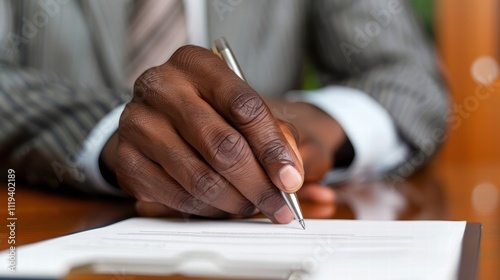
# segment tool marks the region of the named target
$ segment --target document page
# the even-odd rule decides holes
[[[51,278],[64,277],[72,267],[91,264],[98,270],[109,273],[168,274],[179,273],[189,275],[248,277],[256,279],[285,279],[291,273],[297,272],[304,275],[303,279],[455,279],[457,271],[466,222],[432,221],[367,221],[345,220],[306,220],[306,231],[296,221],[286,225],[276,225],[265,219],[231,220],[226,221],[137,218],[132,218],[101,228],[70,235],[17,248],[15,273],[7,268],[9,250],[1,253],[0,277],[11,279],[17,277]]]

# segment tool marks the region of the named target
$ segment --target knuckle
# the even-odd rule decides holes
[[[256,198],[256,204],[255,204],[259,209],[263,210],[272,209],[276,209],[276,206],[280,205],[282,199],[279,193],[278,192],[277,188],[273,187],[270,187],[265,190],[259,193]]]
[[[212,171],[207,168],[202,169],[204,170],[197,171],[193,177],[193,194],[199,199],[205,202],[209,203],[217,199],[221,193],[223,181],[221,176]]]
[[[242,203],[239,208],[235,214],[238,214],[245,217],[251,216],[254,212],[256,208],[254,204],[253,204],[249,201]]]
[[[247,91],[239,94],[229,105],[231,118],[234,123],[240,125],[248,125],[255,122],[264,117],[268,114],[267,108],[265,104],[261,98],[257,94]],[[241,91],[241,87],[233,88],[236,86],[226,86],[225,91],[229,91],[234,92]]]
[[[174,200],[175,208],[183,212],[196,215],[206,216],[208,206],[200,200],[194,197],[187,195],[179,199]]]
[[[173,66],[177,69],[183,71],[187,71],[195,67],[203,65],[203,57],[205,57],[206,50],[202,48],[195,46],[191,45],[183,46],[176,50],[169,60],[168,64]]]
[[[175,51],[172,56],[170,60],[183,60],[190,57],[194,54],[198,53],[200,51],[200,47],[195,46],[191,45],[184,45],[186,46],[182,46]]]
[[[130,105],[128,103],[120,117],[118,129],[119,133],[127,132],[133,130],[132,123],[133,125],[132,119],[134,118],[133,110]]]
[[[172,207],[180,211],[188,213],[192,213],[192,211],[197,203],[194,201],[197,200],[193,197],[188,195],[183,195],[177,194],[172,197]]]
[[[134,85],[132,103],[137,103],[141,102],[152,108],[174,108],[179,105],[183,101],[182,97],[191,95],[197,91],[196,87],[191,80],[192,73],[190,72],[186,73],[180,69],[172,67],[172,65],[167,63],[167,64],[151,68],[144,72],[136,81]]]
[[[126,181],[130,178],[140,178],[142,171],[141,171],[146,159],[138,154],[137,154],[130,149],[119,148],[117,152],[117,162],[119,163],[116,168],[116,173],[117,179],[120,185],[123,185],[124,181]]]
[[[139,107],[132,105],[130,102],[125,108],[125,109],[120,117],[119,122],[118,131],[120,136],[123,136],[129,133],[135,133],[143,131],[141,128],[149,124],[145,123],[148,118],[140,117],[145,115],[144,110]]]
[[[268,142],[266,149],[265,147],[259,156],[260,162],[265,165],[271,164],[275,162],[286,163],[291,162],[287,152],[286,143],[279,139]]]
[[[161,82],[164,78],[164,74],[160,65],[155,67],[150,68],[140,75],[138,79],[135,81],[133,89],[134,94],[133,95],[133,101],[142,101],[151,97],[158,93],[161,89]]]
[[[230,131],[219,131],[214,133],[214,136],[210,138],[208,145],[210,157],[210,162],[215,169],[220,172],[228,171],[230,169],[238,166],[238,164],[241,164],[243,160],[249,156],[249,150],[244,139],[241,135],[234,133]]]

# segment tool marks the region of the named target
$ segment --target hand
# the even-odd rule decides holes
[[[347,138],[344,131],[336,121],[328,115],[319,109],[311,105],[304,103],[292,103],[281,100],[266,100],[266,102],[276,118],[288,121],[279,121],[280,126],[291,144],[297,142],[295,138],[300,138],[298,149],[304,164],[305,174],[305,182],[303,187],[297,192],[305,217],[312,218],[331,218],[335,211],[335,193],[331,187],[322,185],[319,182],[333,166],[335,153]],[[181,217],[180,213],[164,205],[157,203],[138,201],[136,205],[137,212],[142,216],[150,216],[154,217],[165,216],[177,216]],[[286,133],[288,131],[293,133]]]
[[[106,166],[116,174],[117,180],[122,189],[141,201],[156,203],[163,207],[191,214],[212,217],[224,217],[231,215],[249,216],[259,210],[275,222],[288,223],[293,217],[280,194],[278,188],[288,192],[295,192],[302,186],[304,173],[299,155],[294,152],[295,141],[289,141],[291,133],[287,128],[282,129],[260,96],[247,84],[240,79],[216,56],[207,50],[190,45],[178,50],[167,63],[147,71],[135,82],[133,100],[128,103],[121,117],[118,133],[109,140],[101,155]]]

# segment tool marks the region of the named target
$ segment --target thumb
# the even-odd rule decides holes
[[[286,139],[292,148],[302,168],[303,168],[303,161],[298,147],[299,139],[299,135],[295,127],[291,124],[290,123],[279,120],[278,121],[279,125]]]

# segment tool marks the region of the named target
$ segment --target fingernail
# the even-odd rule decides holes
[[[291,165],[287,165],[281,169],[279,173],[280,179],[282,183],[285,190],[290,191],[295,191],[299,189],[303,182],[302,177],[298,171],[293,167]]]
[[[274,213],[274,217],[277,222],[281,224],[285,224],[288,223],[294,219],[293,215],[288,206],[286,204]]]

